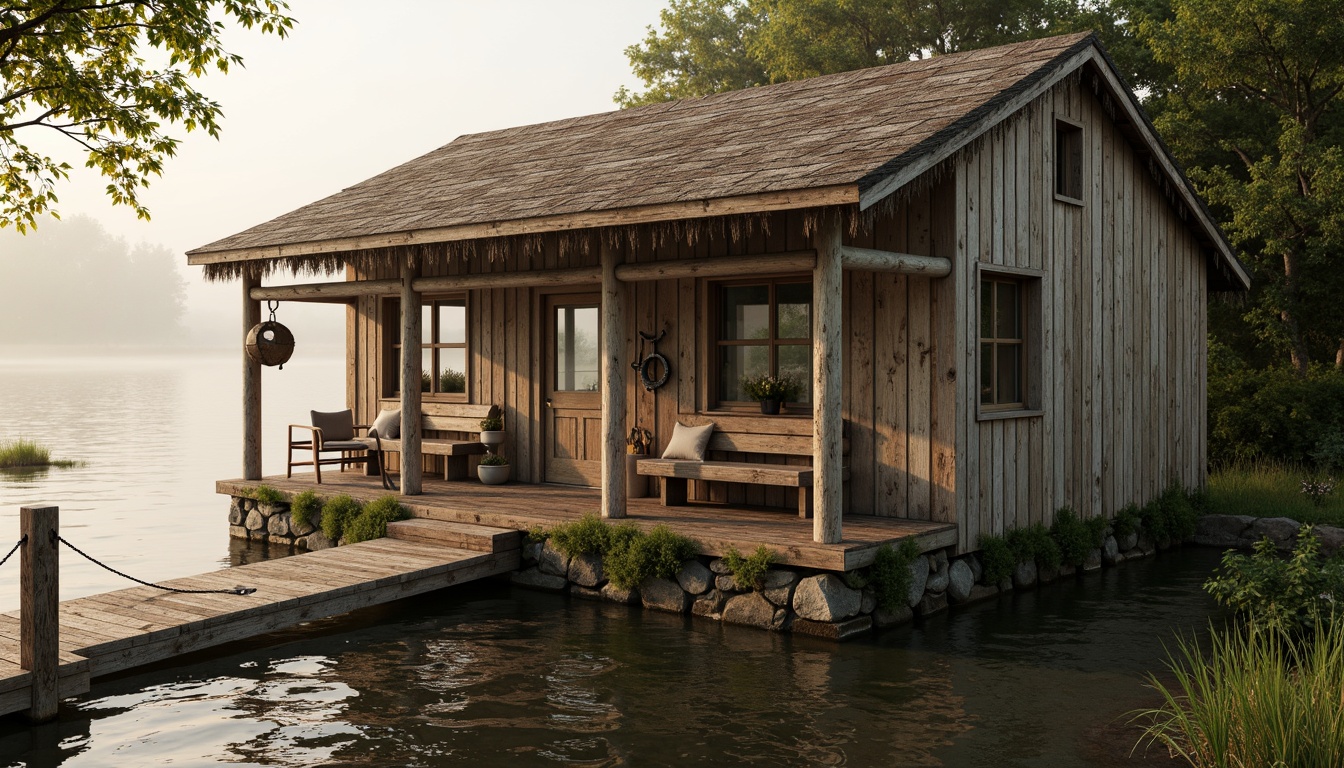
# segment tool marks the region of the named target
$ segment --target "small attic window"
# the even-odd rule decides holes
[[[1069,120],[1055,118],[1055,190],[1056,198],[1071,203],[1082,204],[1083,189],[1082,126]]]

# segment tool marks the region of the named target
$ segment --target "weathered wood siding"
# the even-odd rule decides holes
[[[936,372],[954,366],[951,323],[934,324],[935,303],[951,312],[951,281],[868,272],[845,272],[844,415],[848,437],[846,509],[852,513],[952,522],[955,507],[953,482],[954,388],[945,375],[941,392],[935,391]],[[709,410],[711,384],[705,379],[712,351],[708,279],[682,278],[633,283],[627,287],[626,361],[650,350],[638,344],[637,331],[667,331],[658,348],[673,364],[669,383],[652,393],[644,390],[633,371],[627,369],[626,431],[635,424],[652,430],[658,451],[667,444],[676,422],[714,421],[720,430],[800,449],[796,455],[712,451],[707,458],[810,465],[811,414],[773,416]],[[515,480],[538,483],[543,477],[545,333],[541,291],[534,289],[473,290],[468,294],[469,394],[472,403],[496,403],[503,407]],[[387,345],[383,329],[393,327],[397,318],[384,316],[385,297],[358,298],[348,312],[348,394],[358,420],[368,423],[380,407],[395,407],[382,354]],[[928,255],[952,255],[951,179],[881,215],[871,231],[844,238],[848,244]],[[673,240],[634,243],[620,254],[626,264],[809,249],[803,213],[781,213],[741,242],[712,237],[690,244]],[[543,253],[529,258],[511,257],[484,264],[430,263],[421,270],[425,276],[597,266],[597,253],[561,255],[551,239]],[[796,489],[720,483],[693,483],[694,498],[796,509]],[[398,278],[395,265],[368,272],[349,272],[350,279]],[[427,396],[423,407],[428,415],[443,407]],[[596,290],[596,284],[564,291]]]
[[[957,478],[961,548],[973,549],[981,533],[996,533],[1038,521],[1050,523],[1056,510],[1067,505],[1085,516],[1110,515],[1129,503],[1145,503],[1172,480],[1190,488],[1202,484],[1205,461],[1205,413],[1206,263],[1198,243],[1165,198],[1145,159],[1133,149],[1088,86],[1075,77],[1061,84],[955,162],[957,252],[955,257],[957,340],[960,361]],[[1040,275],[1040,327],[1027,335],[1038,344],[1040,364],[1028,368],[1029,388],[1040,392],[1027,406],[1040,414],[986,420],[978,414],[978,342],[979,272],[997,268]],[[1083,205],[1054,199],[1055,115],[1083,124]]]

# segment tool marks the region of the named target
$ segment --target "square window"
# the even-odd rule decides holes
[[[812,369],[812,285],[810,279],[791,277],[740,284],[724,284],[716,287],[717,335],[713,355],[714,373],[714,394],[721,405],[745,404],[749,400],[743,385],[744,379],[768,375],[791,378],[798,386],[797,403],[810,403]]]

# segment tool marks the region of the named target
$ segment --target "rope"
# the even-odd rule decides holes
[[[185,589],[170,587],[145,581],[122,572],[92,557],[58,535],[57,539],[78,554],[95,564],[117,575],[142,585],[174,593],[189,594],[223,594],[248,595],[256,592],[256,588],[237,586],[227,589]],[[4,560],[0,560],[2,566]]]
[[[0,558],[0,566],[4,565],[16,551],[27,542],[28,538],[26,533],[3,558]]]

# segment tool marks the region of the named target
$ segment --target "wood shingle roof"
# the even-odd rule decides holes
[[[891,180],[1031,85],[1058,73],[1059,67],[1096,42],[1084,32],[691,99],[459,137],[443,147],[295,211],[189,252],[193,264],[337,251],[355,239],[435,230],[440,241],[482,236],[482,225],[544,219],[554,223],[533,230],[564,229],[564,217],[669,205],[678,211],[712,213],[711,201],[743,200],[736,210],[749,210],[757,197],[763,209],[841,203],[871,203],[871,196],[888,194]]]

